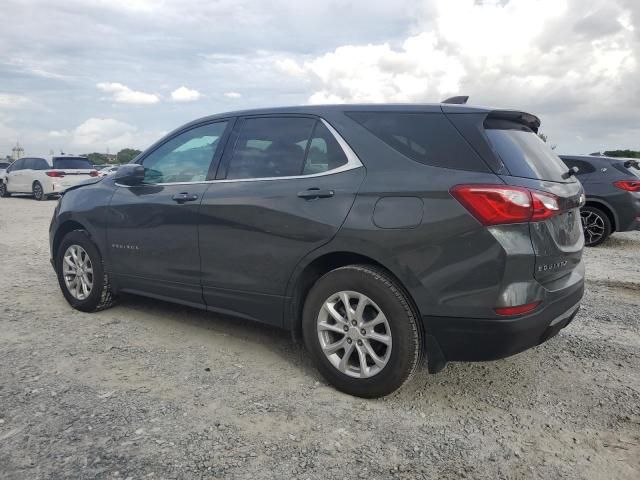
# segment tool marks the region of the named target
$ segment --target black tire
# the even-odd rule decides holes
[[[585,246],[592,247],[599,245],[608,239],[612,232],[612,223],[610,218],[603,210],[589,205],[582,208],[581,211],[581,218],[585,240]]]
[[[11,193],[7,191],[6,185],[3,180],[1,183],[0,181],[0,197],[5,198],[10,197],[11,195]]]
[[[352,395],[365,398],[375,398],[390,394],[405,384],[411,377],[421,363],[424,348],[422,330],[418,322],[418,317],[407,295],[401,286],[383,269],[367,265],[351,265],[336,269],[326,274],[317,281],[308,294],[304,305],[302,326],[305,345],[320,373],[334,386],[339,390]],[[325,301],[340,291],[350,291],[366,295],[379,307],[387,319],[392,339],[392,346],[386,365],[375,375],[365,378],[355,378],[344,373],[334,366],[322,350],[317,328],[318,317]]]
[[[76,230],[67,234],[63,239],[56,252],[55,267],[60,287],[65,298],[72,307],[78,310],[86,312],[93,312],[103,310],[112,306],[115,302],[115,296],[112,290],[109,275],[105,272],[102,258],[98,249],[92,241],[87,232],[83,230]],[[90,260],[93,270],[92,281],[93,279],[93,285],[86,299],[78,300],[70,291],[65,282],[63,270],[64,255],[68,248],[73,245],[77,245],[83,248]]]
[[[46,195],[44,195],[43,189],[41,184],[37,181],[36,180],[33,184],[32,189],[33,196],[36,201],[42,201],[46,199]]]

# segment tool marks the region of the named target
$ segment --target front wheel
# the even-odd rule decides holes
[[[604,211],[592,206],[584,206],[580,212],[582,225],[585,238],[585,245],[590,247],[592,246],[596,246],[604,242],[612,233],[612,227],[611,222],[608,216]]]
[[[0,197],[5,198],[10,196],[11,194],[8,192],[7,187],[4,181],[3,181],[1,182],[0,183]]]
[[[306,346],[321,374],[338,389],[349,394],[366,398],[374,398],[389,394],[402,386],[412,375],[420,364],[423,348],[421,330],[415,313],[406,294],[385,270],[366,265],[351,265],[331,271],[318,280],[309,293],[305,302],[303,317],[303,333]]]
[[[65,236],[57,250],[55,261],[56,271],[60,287],[65,298],[73,308],[87,312],[99,311],[111,307],[114,302],[114,296],[112,292],[109,276],[104,270],[101,255],[86,231],[82,230],[75,230]]]

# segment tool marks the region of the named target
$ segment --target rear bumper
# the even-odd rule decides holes
[[[538,345],[553,337],[573,320],[578,311],[584,290],[584,283],[582,280],[564,291],[554,299],[546,302],[542,309],[526,316],[511,318],[484,319],[443,317],[422,317],[427,335],[426,344],[430,372],[435,372],[442,368],[447,361],[487,361],[508,357]]]

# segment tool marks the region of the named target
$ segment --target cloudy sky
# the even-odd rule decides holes
[[[28,153],[116,151],[124,147],[144,148],[168,131],[199,116],[250,107],[315,103],[362,102],[436,102],[455,94],[470,95],[473,104],[522,109],[542,117],[542,129],[561,153],[582,153],[615,148],[640,148],[640,0],[360,0],[328,0],[315,2],[280,0],[3,0],[0,36],[0,156],[7,154],[18,139]]]

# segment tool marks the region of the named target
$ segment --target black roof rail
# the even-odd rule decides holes
[[[469,96],[455,96],[446,99],[441,102],[441,103],[446,104],[466,104],[469,98]]]

